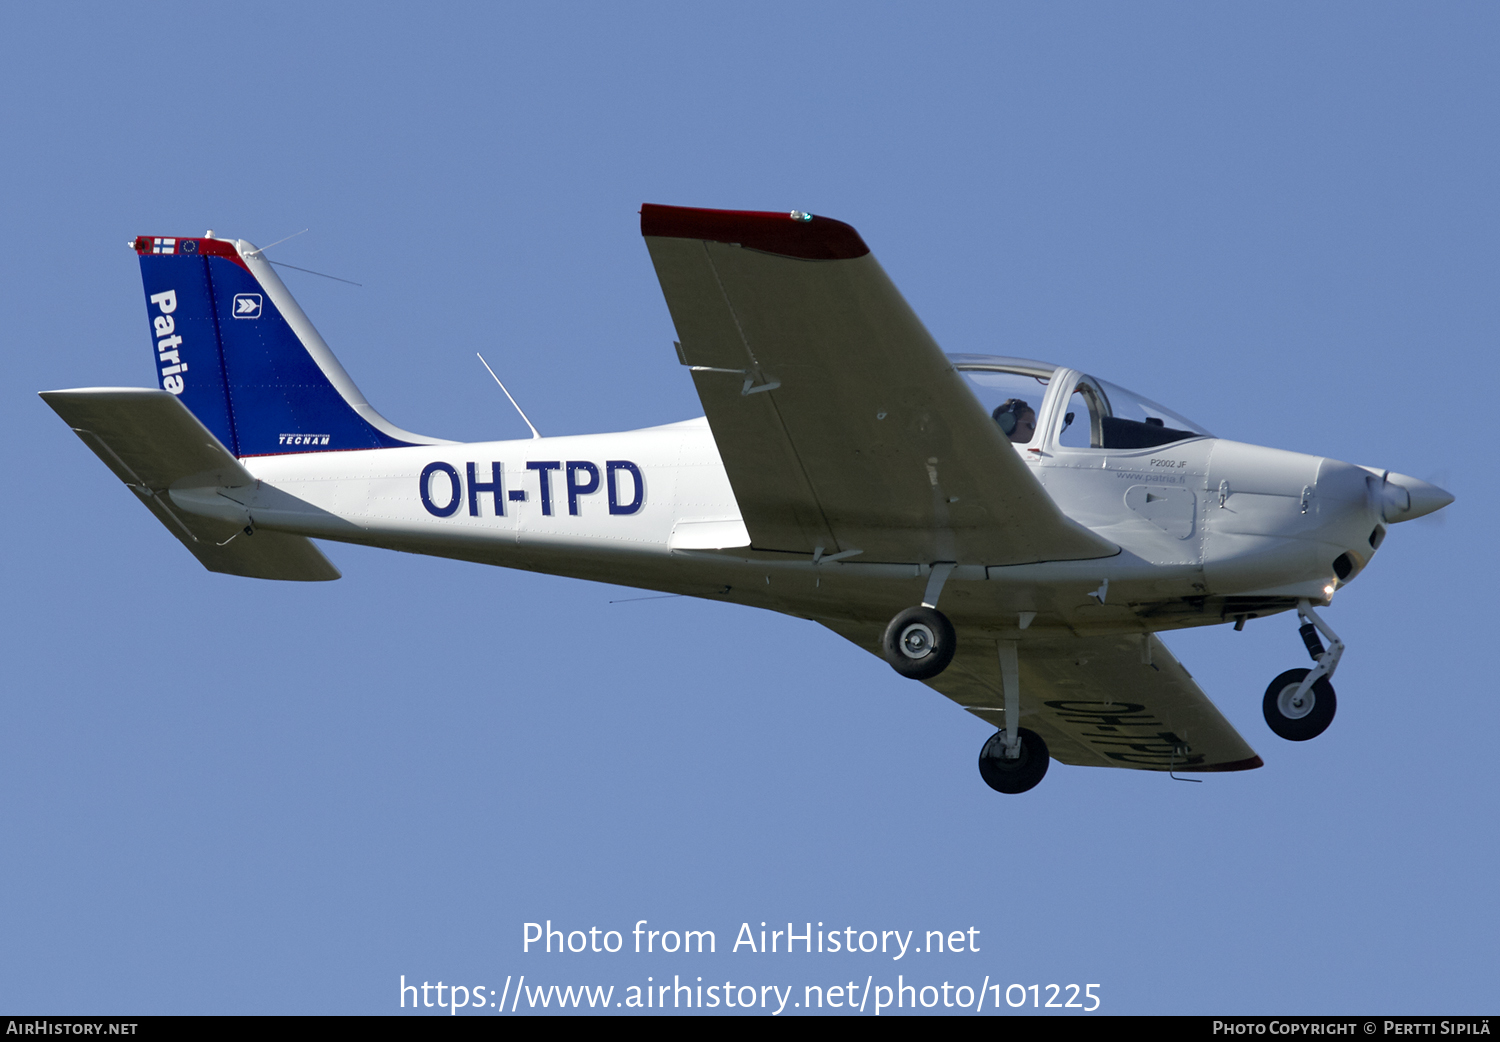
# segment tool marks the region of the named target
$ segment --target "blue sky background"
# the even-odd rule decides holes
[[[0,708],[0,1010],[19,1013],[391,1013],[399,981],[641,984],[677,975],[755,984],[922,983],[1099,983],[1104,1013],[1493,1012],[1497,1003],[1496,510],[1497,49],[1500,15],[1490,4],[735,5],[9,5],[0,16],[4,207],[0,444],[11,508],[0,513],[4,686]],[[1157,774],[1054,766],[1040,788],[1016,799],[989,792],[974,767],[986,726],[814,624],[720,604],[667,599],[614,604],[623,589],[330,544],[341,582],[278,585],[206,573],[34,395],[43,388],[153,384],[133,235],[222,233],[265,243],[310,226],[270,256],[363,283],[363,289],[290,271],[285,280],[373,404],[404,428],[467,441],[527,433],[473,356],[483,350],[544,434],[616,431],[700,414],[635,217],[644,201],[744,209],[806,209],[854,223],[945,348],[1063,360],[1153,397],[1227,437],[1348,459],[1438,481],[1459,496],[1442,521],[1405,523],[1325,615],[1351,646],[1338,675],[1340,718],[1318,741],[1286,744],[1264,727],[1259,700],[1271,676],[1306,661],[1290,617],[1167,637],[1169,645],[1266,761],[1265,769],[1183,785]],[[979,929],[980,954],[776,957],[725,952],[742,921],[882,929]],[[521,923],[548,919],[569,929],[714,928],[716,956],[522,955]]]

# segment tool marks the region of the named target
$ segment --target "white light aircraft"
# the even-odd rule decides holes
[[[821,623],[998,728],[978,757],[982,779],[1002,793],[1032,789],[1054,759],[1069,764],[1165,771],[1239,771],[1263,763],[1160,641],[1158,632],[1296,612],[1312,666],[1279,674],[1264,693],[1263,712],[1273,732],[1295,742],[1318,736],[1335,716],[1334,674],[1345,646],[1317,611],[1369,564],[1391,525],[1443,508],[1453,497],[1431,484],[1384,470],[1226,440],[1141,396],[1074,368],[1021,358],[943,354],[851,226],[807,213],[752,213],[645,205],[640,214],[645,238],[706,417],[624,433],[458,444],[395,428],[367,403],[261,253],[246,241],[221,238],[137,238],[160,389],[94,388],[43,392],[44,400],[210,571],[268,579],[329,580],[340,576],[310,538],[363,544],[763,607]]]

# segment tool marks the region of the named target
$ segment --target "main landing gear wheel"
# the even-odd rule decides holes
[[[1027,791],[1036,786],[1046,774],[1050,761],[1047,746],[1041,737],[1028,729],[1020,728],[1018,734],[1020,741],[1020,755],[1015,760],[1004,757],[1004,731],[998,731],[983,745],[978,763],[982,778],[991,788],[1002,793],[1015,794]]]
[[[939,676],[951,661],[956,647],[956,635],[952,625],[945,615],[933,608],[919,606],[904,610],[895,616],[886,628],[882,643],[885,658],[899,674],[911,679],[924,680]]]
[[[1263,714],[1271,730],[1283,739],[1294,741],[1307,741],[1323,733],[1331,723],[1336,711],[1336,699],[1334,689],[1326,678],[1320,678],[1298,699],[1298,689],[1311,670],[1300,668],[1286,671],[1273,680],[1263,698]]]

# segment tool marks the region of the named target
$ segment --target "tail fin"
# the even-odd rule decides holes
[[[139,255],[161,388],[175,395],[236,457],[446,443],[398,429],[370,406],[260,252],[243,239],[140,237],[131,244]]]

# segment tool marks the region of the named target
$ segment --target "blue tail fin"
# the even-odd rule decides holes
[[[140,260],[161,388],[173,393],[236,457],[445,443],[396,428],[370,406],[262,255],[249,242],[210,238],[138,237],[133,244]]]

